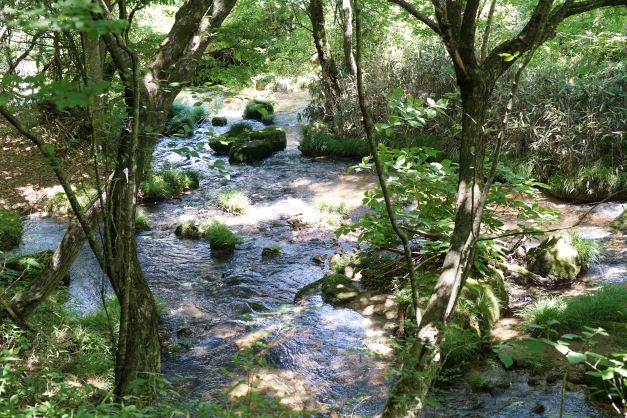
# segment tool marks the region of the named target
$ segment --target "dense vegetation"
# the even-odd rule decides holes
[[[214,373],[231,376],[233,384],[215,404],[187,398],[184,387],[179,394],[161,373],[162,351],[189,350],[193,326],[202,328],[204,342],[214,324],[202,309],[184,304],[184,292],[212,280],[211,296],[225,291],[230,305],[243,308],[223,334],[237,334],[240,323],[290,311],[259,302],[260,294],[296,294],[295,304],[315,292],[328,305],[352,309],[373,319],[392,351],[394,384],[379,412],[388,417],[420,414],[433,390],[471,369],[465,379],[474,392],[494,390],[481,371],[486,364],[556,373],[591,388],[592,398],[613,413],[624,414],[627,382],[626,283],[594,285],[574,296],[559,295],[612,251],[624,252],[625,211],[610,223],[604,240],[579,235],[578,228],[601,202],[627,199],[625,0],[445,1],[304,0],[120,1],[106,5],[90,1],[9,0],[0,11],[0,108],[3,151],[14,156],[1,175],[28,202],[25,208],[0,196],[0,416],[301,416],[337,413],[315,403],[288,404],[256,375],[280,363],[281,350],[272,345],[272,332],[293,328],[290,320],[232,343],[237,352]],[[178,253],[166,253],[169,244],[190,250],[199,262],[260,278],[254,268],[261,264],[290,272],[262,292],[252,292],[238,275],[211,272],[200,280],[180,281],[179,307],[160,306],[153,294],[155,284],[144,276],[144,256],[135,239],[138,231],[142,240],[163,240],[162,264]],[[100,268],[99,309],[85,315],[72,307],[67,286],[69,270],[87,243]],[[44,212],[69,226],[54,250],[22,255],[20,241],[41,218],[24,221],[30,211]],[[291,288],[310,272],[301,265],[285,266],[305,239],[336,256],[306,255],[324,276],[300,289]],[[304,168],[324,166],[323,189],[352,182],[363,196],[362,206],[318,192]],[[547,193],[568,202],[596,202],[568,226],[555,225],[560,213],[546,201]],[[502,317],[520,319],[515,336],[502,340],[493,332]],[[33,155],[40,159],[56,187],[38,187],[42,175],[31,168]],[[192,325],[164,322],[170,308],[192,315]],[[305,110],[292,119],[291,97],[304,91],[308,98]],[[167,219],[154,219],[160,204],[167,208]],[[166,148],[171,151],[166,160],[153,161]],[[256,178],[272,178],[255,190]],[[189,215],[200,200],[202,209]]]

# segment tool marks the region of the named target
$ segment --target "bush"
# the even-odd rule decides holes
[[[154,201],[163,201],[179,195],[186,191],[199,187],[199,178],[197,173],[192,171],[185,171],[169,168],[156,173],[151,173],[147,174],[146,179],[140,184],[140,190],[143,199]]]
[[[18,246],[20,242],[22,234],[22,227],[20,218],[18,213],[13,211],[7,211],[0,209],[0,251],[6,251]]]
[[[607,284],[595,292],[573,297],[558,297],[539,300],[528,306],[521,313],[524,325],[532,326],[534,332],[536,326],[551,328],[559,333],[576,332],[583,330],[585,326],[592,327],[602,327],[608,329],[614,328],[618,325],[624,324],[627,319],[627,286],[623,284]]]
[[[442,355],[444,368],[450,368],[457,367],[464,363],[474,359],[480,351],[482,346],[482,339],[478,332],[472,329],[467,328],[466,324],[459,324],[453,321],[449,323],[445,329],[441,341],[440,348]]]
[[[172,136],[188,136],[192,134],[196,128],[198,124],[205,120],[208,114],[207,110],[201,105],[191,105],[178,101],[174,101],[170,109],[165,129],[165,135]]]
[[[219,207],[227,212],[238,214],[242,214],[247,210],[251,203],[249,199],[242,193],[236,190],[232,189],[228,189],[219,193],[216,199],[216,203],[218,207]]]
[[[243,117],[246,119],[251,119],[263,121],[264,115],[274,114],[274,106],[269,102],[255,99],[248,102],[245,108]]]
[[[350,137],[342,138],[332,135],[327,128],[318,124],[313,125],[308,125],[303,128],[303,138],[298,148],[301,152],[303,156],[314,157],[320,157],[324,156],[359,160],[369,154],[368,146],[364,139]]]
[[[547,181],[550,186],[549,193],[561,198],[565,198],[581,202],[599,201],[617,193],[616,199],[627,196],[627,172],[616,170],[608,166],[602,161],[598,161],[591,166],[583,165],[578,170],[570,173],[561,173],[552,175]]]

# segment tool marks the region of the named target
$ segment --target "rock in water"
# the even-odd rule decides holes
[[[226,117],[213,117],[211,121],[212,126],[226,126],[228,123],[228,121]]]
[[[560,282],[565,282],[574,280],[580,272],[582,267],[581,262],[581,258],[577,250],[573,245],[570,236],[563,234],[558,234],[547,238],[541,242],[539,246],[529,250],[526,259],[528,270],[541,276]]]
[[[610,227],[616,230],[621,231],[624,233],[627,233],[627,209],[625,209],[622,213],[609,224]]]
[[[286,133],[282,130],[274,128],[268,128],[258,131],[254,131],[248,136],[252,140],[236,142],[232,145],[229,154],[229,164],[247,163],[251,163],[262,160],[269,157],[274,153],[285,149],[287,144]]]
[[[255,99],[256,100],[249,101],[246,105],[243,116],[246,119],[252,119],[261,121],[264,115],[274,113],[274,109],[273,105],[269,102]]]
[[[321,282],[321,288],[323,300],[327,303],[335,305],[344,305],[349,303],[358,297],[360,293],[358,284],[346,276],[339,274],[333,274],[325,277]]]

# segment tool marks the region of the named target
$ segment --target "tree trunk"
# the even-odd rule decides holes
[[[312,32],[315,45],[321,70],[322,76],[326,91],[329,97],[327,105],[332,105],[334,100],[339,94],[340,90],[338,80],[338,71],[334,60],[331,54],[327,39],[325,26],[324,9],[322,0],[310,0],[308,8],[308,12],[312,25]]]
[[[355,57],[354,57],[352,44],[353,40],[353,24],[352,13],[351,0],[342,0],[343,20],[343,45],[345,64],[348,73],[354,77],[356,74],[356,68]]]
[[[410,343],[404,358],[400,377],[393,387],[384,411],[383,417],[417,416],[422,409],[424,400],[440,366],[440,354],[437,348],[441,338],[441,331],[453,310],[470,271],[481,224],[481,219],[485,203],[483,158],[485,145],[484,128],[485,112],[491,89],[486,87],[485,79],[460,84],[464,114],[463,121],[458,190],[457,194],[455,224],[451,238],[451,243],[446,255],[434,292],[430,298],[419,326],[418,337]]]

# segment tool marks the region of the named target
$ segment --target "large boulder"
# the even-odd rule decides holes
[[[226,117],[222,117],[216,116],[217,117],[213,117],[211,121],[212,126],[226,126],[228,123],[228,121]]]
[[[285,131],[274,128],[266,128],[266,129],[251,132],[248,136],[251,140],[232,142],[229,154],[229,162],[232,164],[251,163],[262,160],[270,156],[274,153],[285,149],[287,144],[286,135]]]
[[[262,121],[263,116],[265,115],[274,113],[274,109],[273,105],[269,102],[255,99],[248,102],[246,105],[243,116],[246,119],[252,119]]]
[[[528,270],[539,275],[558,282],[566,282],[574,280],[580,272],[582,267],[582,260],[569,235],[563,234],[558,234],[549,237],[542,241],[539,246],[529,250],[527,254],[526,261]]]
[[[252,140],[251,136],[254,131],[250,125],[246,123],[239,123],[234,125],[225,133],[215,138],[210,139],[209,146],[219,155],[228,155],[233,145],[237,143]]]

